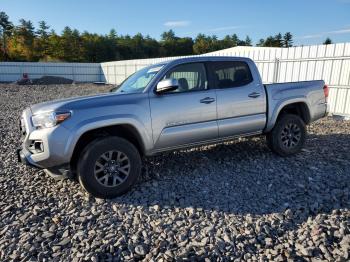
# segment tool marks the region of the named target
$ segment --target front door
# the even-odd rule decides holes
[[[173,91],[160,94],[150,93],[150,101],[153,135],[156,150],[163,150],[185,145],[189,145],[204,141],[218,138],[218,128],[216,118],[216,95],[215,90],[209,89],[205,65],[204,63],[187,63],[176,66],[168,71],[162,79],[171,78],[177,79],[179,83],[179,88]]]

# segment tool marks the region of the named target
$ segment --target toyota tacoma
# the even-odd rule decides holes
[[[113,198],[128,191],[140,175],[143,156],[150,156],[161,152],[221,142],[244,136],[265,135],[268,147],[274,152],[283,157],[298,153],[303,147],[306,137],[306,125],[325,116],[327,111],[327,100],[329,89],[322,80],[287,83],[263,84],[255,63],[250,58],[201,56],[177,59],[149,66],[138,71],[129,77],[113,92],[91,96],[51,101],[33,105],[23,111],[20,126],[23,139],[22,147],[17,152],[19,160],[23,163],[44,169],[46,173],[56,178],[60,178],[76,175],[83,188],[94,196],[102,198]]]

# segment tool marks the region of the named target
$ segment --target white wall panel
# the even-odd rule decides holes
[[[27,73],[31,79],[38,78],[49,75],[52,76],[58,76],[68,78],[78,82],[89,82],[100,81],[103,76],[101,71],[101,67],[99,63],[62,63],[20,62],[0,62],[0,82],[12,82],[18,80],[22,78],[23,73]]]
[[[237,47],[221,50],[203,55],[228,56],[240,56],[249,57],[255,61],[264,83],[284,82],[323,79],[331,87],[329,101],[331,108],[331,112],[345,114],[350,114],[350,43],[342,43],[340,44],[304,46],[299,47],[283,48],[251,47]],[[170,60],[181,57],[167,57],[163,58],[141,59],[100,63],[40,63],[4,62],[0,63],[0,81],[15,81],[21,78],[23,73],[28,73],[30,78],[36,78],[45,75],[61,76],[83,82],[105,81],[111,84],[119,84],[127,77],[136,71],[148,65]]]
[[[331,87],[329,101],[333,113],[349,114],[350,102],[350,43],[342,43],[340,44],[305,46],[286,48],[248,47],[239,47],[231,48],[210,53],[203,55],[226,56],[240,56],[249,57],[255,61],[264,83],[300,81],[323,79]],[[102,67],[106,64],[116,66],[118,77],[112,78],[110,83],[118,84],[122,82],[124,78],[145,66],[163,61],[174,59],[176,57],[170,57],[166,58],[144,59],[102,63]]]

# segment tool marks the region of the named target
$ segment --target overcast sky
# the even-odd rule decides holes
[[[59,33],[67,25],[80,31],[86,31],[107,34],[111,28],[115,28],[118,34],[128,34],[133,35],[139,32],[159,39],[162,32],[173,29],[178,36],[188,36],[195,37],[199,32],[220,37],[235,33],[241,38],[249,35],[255,44],[261,38],[281,32],[283,33],[289,31],[293,34],[295,45],[305,45],[322,43],[326,37],[330,37],[334,42],[350,42],[350,0],[286,0],[282,1],[274,0],[246,0],[242,1],[228,0],[178,0],[174,1],[158,0],[126,0],[122,1],[102,0],[97,1],[71,0],[50,1],[46,0],[0,0],[0,10],[6,12],[16,25],[20,18],[32,20],[37,27],[37,21],[44,20]]]

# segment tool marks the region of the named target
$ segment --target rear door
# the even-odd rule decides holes
[[[210,72],[216,89],[217,101],[218,126],[219,130],[219,138],[243,134],[247,134],[262,131],[265,126],[266,120],[266,100],[264,88],[260,80],[261,79],[254,79],[248,63],[241,61],[222,61],[218,62],[213,62],[209,63]]]
[[[216,120],[216,97],[215,90],[209,89],[206,69],[205,64],[196,62],[177,65],[168,71],[161,79],[174,78],[178,80],[179,86],[178,90],[160,94],[150,93],[150,102],[152,122],[153,136],[156,150],[171,148],[187,144],[194,144],[199,142],[218,138],[218,128]]]

